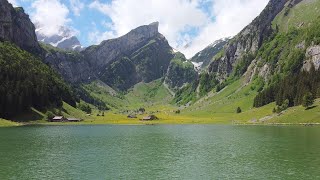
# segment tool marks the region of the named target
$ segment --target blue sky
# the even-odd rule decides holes
[[[41,32],[48,35],[59,33],[59,27],[64,26],[69,27],[76,34],[82,45],[87,46],[94,44],[98,44],[102,41],[108,39],[118,37],[125,34],[135,27],[156,21],[160,22],[159,31],[166,36],[171,46],[184,53],[189,57],[201,50],[211,43],[218,39],[235,35],[258,15],[266,5],[269,0],[8,0],[16,6],[22,6],[29,15],[34,23],[38,24],[41,28]]]

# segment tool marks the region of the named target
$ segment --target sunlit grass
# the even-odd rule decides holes
[[[8,120],[0,119],[0,127],[7,127],[14,126],[18,126],[21,124],[14,122]]]

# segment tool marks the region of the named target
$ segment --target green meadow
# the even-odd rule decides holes
[[[20,116],[14,118],[13,120],[27,124],[66,125],[83,124],[130,124],[137,125],[160,124],[287,124],[320,123],[320,99],[316,99],[313,107],[307,110],[301,106],[289,108],[281,113],[273,113],[273,109],[276,107],[275,102],[259,108],[253,108],[253,100],[256,95],[260,85],[258,79],[248,85],[244,85],[243,80],[238,80],[227,86],[219,92],[212,91],[189,106],[176,106],[171,103],[173,97],[160,80],[149,83],[139,83],[126,94],[120,96],[117,94],[111,95],[109,87],[102,86],[97,83],[89,84],[87,88],[94,88],[96,91],[91,91],[92,95],[99,97],[105,101],[110,107],[112,105],[111,110],[104,112],[104,117],[100,111],[92,106],[93,110],[91,115],[88,115],[84,112],[65,103],[62,109],[49,109],[55,113],[60,113],[66,117],[74,117],[83,119],[83,122],[71,123],[53,123],[46,120],[46,111],[37,110],[33,108],[28,112]],[[126,117],[138,108],[145,108],[146,112],[142,114],[137,114],[137,118],[131,119]],[[158,116],[159,120],[149,121],[141,121],[140,119],[151,114]],[[0,126],[14,126],[20,124],[9,121],[1,120]],[[238,114],[236,111],[239,106],[242,112]],[[175,112],[180,109],[180,113]]]

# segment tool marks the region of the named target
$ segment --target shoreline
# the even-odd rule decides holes
[[[30,123],[22,122],[13,122],[17,124],[13,125],[1,126],[0,127],[13,127],[32,126],[94,126],[105,125],[126,126],[141,126],[162,125],[224,125],[245,126],[306,126],[304,127],[320,126],[320,123],[268,123],[223,123],[219,122],[215,123],[214,122],[198,123],[194,123],[190,122],[190,123],[186,122],[168,123],[163,123],[158,121],[155,121],[151,122],[147,122],[149,123],[144,122],[138,123],[123,123],[119,122],[101,123],[83,122],[77,123],[65,123],[61,122],[57,123],[47,122],[36,122]]]

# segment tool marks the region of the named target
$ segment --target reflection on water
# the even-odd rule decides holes
[[[4,128],[0,128],[0,179],[142,179],[170,179],[174,178],[183,179],[292,179],[313,179],[320,178],[320,127],[272,126],[232,126],[210,125],[180,125],[171,126],[43,126]]]

